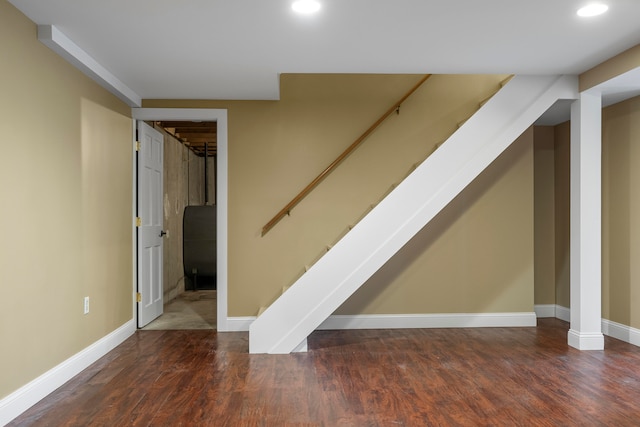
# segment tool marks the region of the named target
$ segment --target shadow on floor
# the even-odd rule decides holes
[[[156,319],[143,328],[143,330],[168,330],[203,329],[216,329],[216,290],[199,290],[197,291],[186,291],[164,306],[164,313]]]

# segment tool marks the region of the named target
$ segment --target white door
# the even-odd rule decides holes
[[[163,135],[142,121],[137,121],[137,127],[138,139],[140,146],[137,156],[137,170],[138,194],[137,215],[138,219],[137,236],[138,284],[138,301],[137,305],[138,317],[138,327],[142,328],[163,313],[163,212],[162,208],[163,192]]]

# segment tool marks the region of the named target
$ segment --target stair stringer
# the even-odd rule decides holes
[[[443,144],[319,260],[259,317],[251,325],[249,331],[249,353],[290,353],[295,349],[350,296],[379,269],[548,109],[559,99],[576,99],[578,94],[577,76],[516,76],[485,104]]]

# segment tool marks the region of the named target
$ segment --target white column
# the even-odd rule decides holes
[[[567,344],[581,350],[602,350],[604,346],[604,339],[601,329],[601,116],[602,112],[601,95],[583,92],[572,105],[571,113],[570,198],[570,287],[571,321]]]

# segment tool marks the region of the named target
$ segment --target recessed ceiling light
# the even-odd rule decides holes
[[[600,3],[593,3],[579,9],[577,12],[577,15],[583,17],[590,17],[600,15],[604,13],[608,10],[608,6],[604,4]]]
[[[321,7],[319,2],[315,0],[298,0],[292,3],[292,8],[295,12],[303,14],[311,14],[319,11]]]

